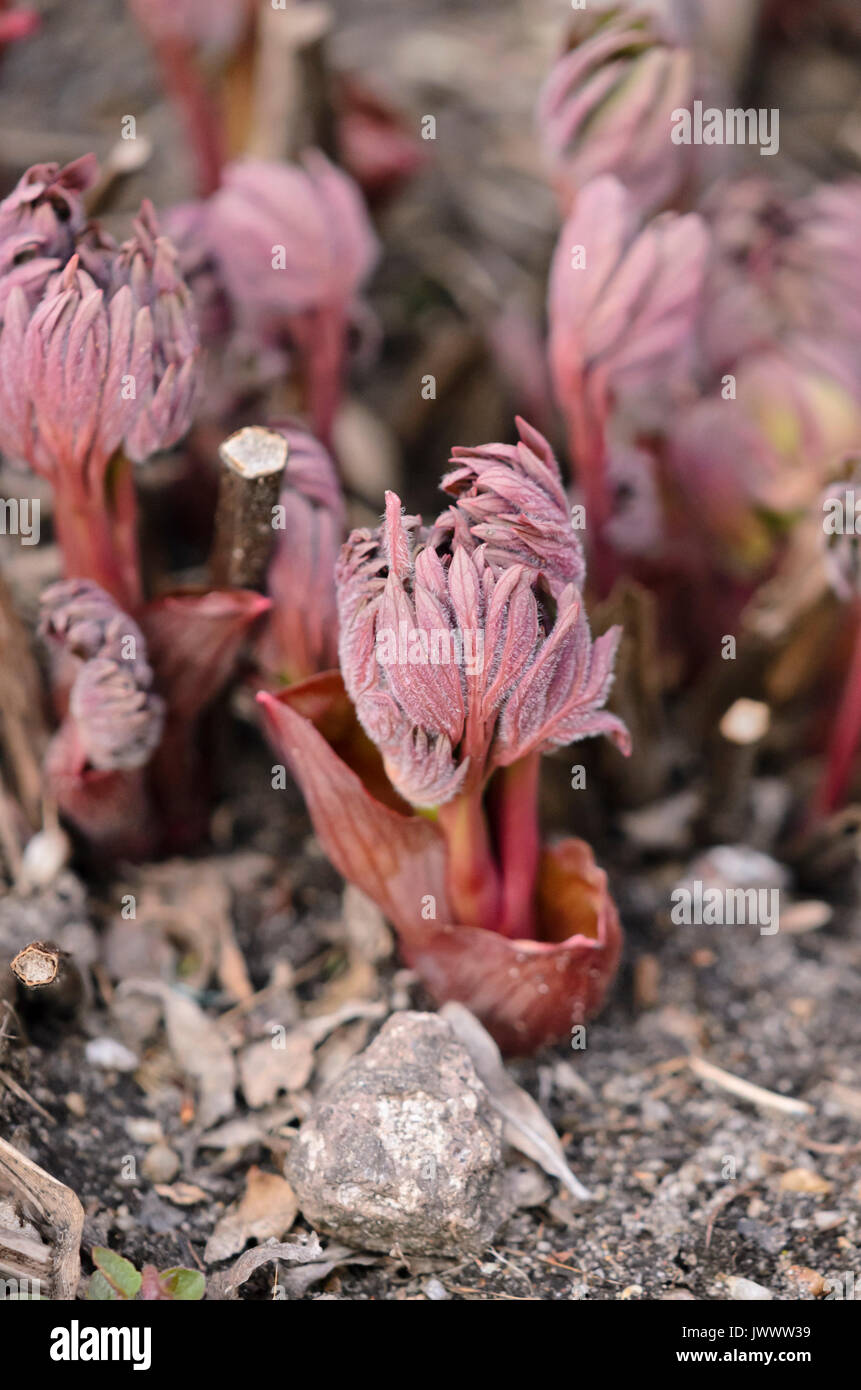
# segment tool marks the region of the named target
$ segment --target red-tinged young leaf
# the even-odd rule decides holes
[[[181,1267],[172,1267],[160,1273],[155,1266],[148,1264],[143,1267],[140,1295],[142,1301],[198,1301],[203,1298],[205,1290],[205,1278],[200,1272]]]
[[[405,935],[420,927],[423,901],[433,897],[437,916],[450,918],[445,882],[445,857],[442,836],[434,823],[422,817],[403,815],[374,799],[355,772],[342,761],[310,721],[291,708],[288,691],[278,698],[261,691],[257,698],[263,708],[268,734],[287,762],[304,795],[317,834],[329,858],[342,875],[372,897]]]
[[[201,1272],[181,1267],[173,1267],[162,1272],[160,1279],[162,1287],[166,1290],[168,1298],[174,1301],[198,1301],[203,1298],[205,1291],[205,1278]]]
[[[372,797],[391,809],[406,815],[411,814],[411,807],[397,793],[388,779],[380,752],[359,724],[354,706],[348,697],[340,670],[331,670],[309,678],[277,693],[277,699],[310,721],[341,760],[356,774]]]
[[[252,624],[271,607],[270,601],[256,592],[241,590],[214,590],[206,593],[178,593],[165,596],[149,604],[140,619],[147,640],[151,661],[156,672],[158,686],[166,698],[173,721],[188,721],[195,718],[217,695],[231,675],[242,644]]]

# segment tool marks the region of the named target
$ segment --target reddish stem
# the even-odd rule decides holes
[[[181,114],[196,163],[198,197],[206,198],[219,187],[225,158],[225,141],[220,110],[211,97],[195,59],[193,48],[181,39],[173,37],[159,37],[154,40],[154,48],[165,88]]]
[[[606,429],[607,399],[605,383],[600,378],[582,385],[575,408],[569,414],[569,451],[572,464],[582,485],[586,509],[586,520],[591,556],[591,576],[600,595],[605,596],[609,591],[618,571],[616,559],[606,538],[605,529],[612,516],[612,502],[606,464]]]
[[[492,787],[498,858],[502,868],[502,912],[500,934],[510,937],[535,938],[535,891],[540,853],[540,842],[538,816],[538,796],[540,773],[540,754],[532,753],[510,766],[497,771]]]
[[[855,630],[852,656],[842,693],[836,720],[833,726],[827,752],[825,772],[815,799],[815,810],[821,814],[830,814],[844,804],[850,783],[853,761],[861,736],[861,606],[856,604],[854,612]]]
[[[446,840],[448,887],[456,917],[461,924],[478,926],[493,931],[499,931],[501,916],[501,899],[499,878],[490,842],[490,837],[482,801],[481,787],[456,797],[439,808],[438,821]]]
[[[294,334],[304,360],[306,407],[315,435],[327,448],[331,448],[333,427],[341,393],[341,379],[345,352],[346,324],[344,312],[339,305],[327,306],[306,315],[294,325]]]
[[[65,577],[91,579],[111,594],[124,611],[134,614],[140,607],[142,598],[137,538],[137,508],[130,462],[119,454],[113,462],[104,481],[95,484],[99,491],[89,490],[76,473],[59,470],[54,487],[54,523],[63,555]]]

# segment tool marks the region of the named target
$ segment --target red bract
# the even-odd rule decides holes
[[[330,674],[307,681],[276,699],[261,693],[269,727],[305,794],[316,829],[336,866],[379,902],[398,928],[404,951],[439,997],[463,999],[481,1015],[506,1047],[526,1047],[562,1033],[596,1005],[614,969],[619,947],[618,919],[585,845],[541,852],[537,819],[539,753],[594,734],[607,733],[627,753],[626,727],[605,709],[619,629],[592,641],[575,578],[583,579],[583,555],[567,514],[555,458],[543,437],[520,421],[521,444],[456,451],[446,484],[456,499],[428,533],[388,493],[385,522],[376,532],[355,531],[344,546],[337,568],[341,671],[359,722],[382,758],[389,789],[357,729],[349,732],[349,705]],[[407,804],[433,810],[434,819],[406,814]]]
[[[861,321],[856,290],[861,267],[857,230],[861,219],[861,179],[820,186],[802,198],[793,198],[778,184],[760,176],[720,185],[704,205],[712,229],[713,249],[705,281],[700,335],[708,364],[718,371],[730,369],[747,353],[772,348],[776,341],[800,334],[831,350],[833,370],[852,390],[861,379],[861,354],[858,349]]]
[[[344,532],[344,504],[334,464],[323,446],[301,426],[293,423],[279,427],[290,445],[279,502],[280,511],[274,522],[276,542],[267,577],[267,591],[274,603],[258,652],[263,666],[279,684],[291,683],[332,667],[337,663],[337,610],[334,579],[335,564]]]
[[[536,892],[540,937],[519,940],[457,920],[448,897],[446,841],[438,825],[422,816],[398,811],[372,796],[361,777],[342,760],[310,720],[295,711],[304,702],[314,704],[317,717],[347,721],[349,706],[342,693],[339,699],[322,676],[275,696],[260,694],[270,738],[283,753],[305,797],[316,832],[336,869],[378,903],[397,929],[402,955],[419,973],[438,1003],[457,998],[475,1012],[506,1052],[525,1054],[564,1036],[599,1009],[615,972],[621,947],[621,926],[603,874],[584,842],[568,839],[545,853],[539,862]]]

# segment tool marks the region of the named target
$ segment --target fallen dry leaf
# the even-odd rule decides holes
[[[156,1184],[154,1189],[157,1194],[177,1206],[190,1206],[209,1201],[210,1197],[206,1191],[197,1185],[181,1181],[173,1184]]]
[[[207,1264],[219,1262],[240,1251],[250,1240],[263,1241],[272,1238],[281,1238],[289,1231],[298,1214],[298,1205],[292,1187],[282,1176],[252,1166],[248,1171],[245,1190],[239,1201],[232,1206],[218,1222],[206,1245],[204,1259]]]
[[[131,980],[119,985],[118,994],[139,993],[158,998],[162,1004],[169,1049],[182,1070],[196,1081],[198,1093],[197,1121],[206,1129],[235,1110],[236,1067],[232,1051],[214,1022],[210,1020],[189,996],[158,981],[146,980]]]
[[[243,1050],[239,1057],[239,1067],[242,1089],[248,1104],[253,1110],[271,1104],[279,1092],[301,1090],[310,1079],[314,1066],[314,1048],[312,1040],[302,1029],[255,1042]]]
[[[591,1195],[575,1176],[567,1163],[559,1137],[533,1098],[515,1083],[505,1068],[498,1047],[483,1026],[465,1006],[451,1001],[439,1010],[470,1055],[477,1073],[489,1092],[492,1104],[503,1117],[505,1140],[563,1183],[573,1195],[581,1200],[591,1200]]]

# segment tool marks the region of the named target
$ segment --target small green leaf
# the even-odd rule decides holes
[[[131,1301],[136,1297],[141,1285],[141,1275],[130,1262],[111,1250],[103,1247],[94,1247],[91,1252],[92,1259],[97,1268],[97,1273],[92,1277],[88,1291],[88,1298],[100,1301],[110,1300]]]
[[[161,1285],[170,1298],[177,1301],[197,1301],[203,1298],[205,1290],[205,1280],[202,1273],[181,1267],[175,1267],[163,1271],[161,1275]]]
[[[91,1276],[87,1291],[87,1301],[115,1301],[119,1300],[119,1295],[102,1274],[98,1271]]]

